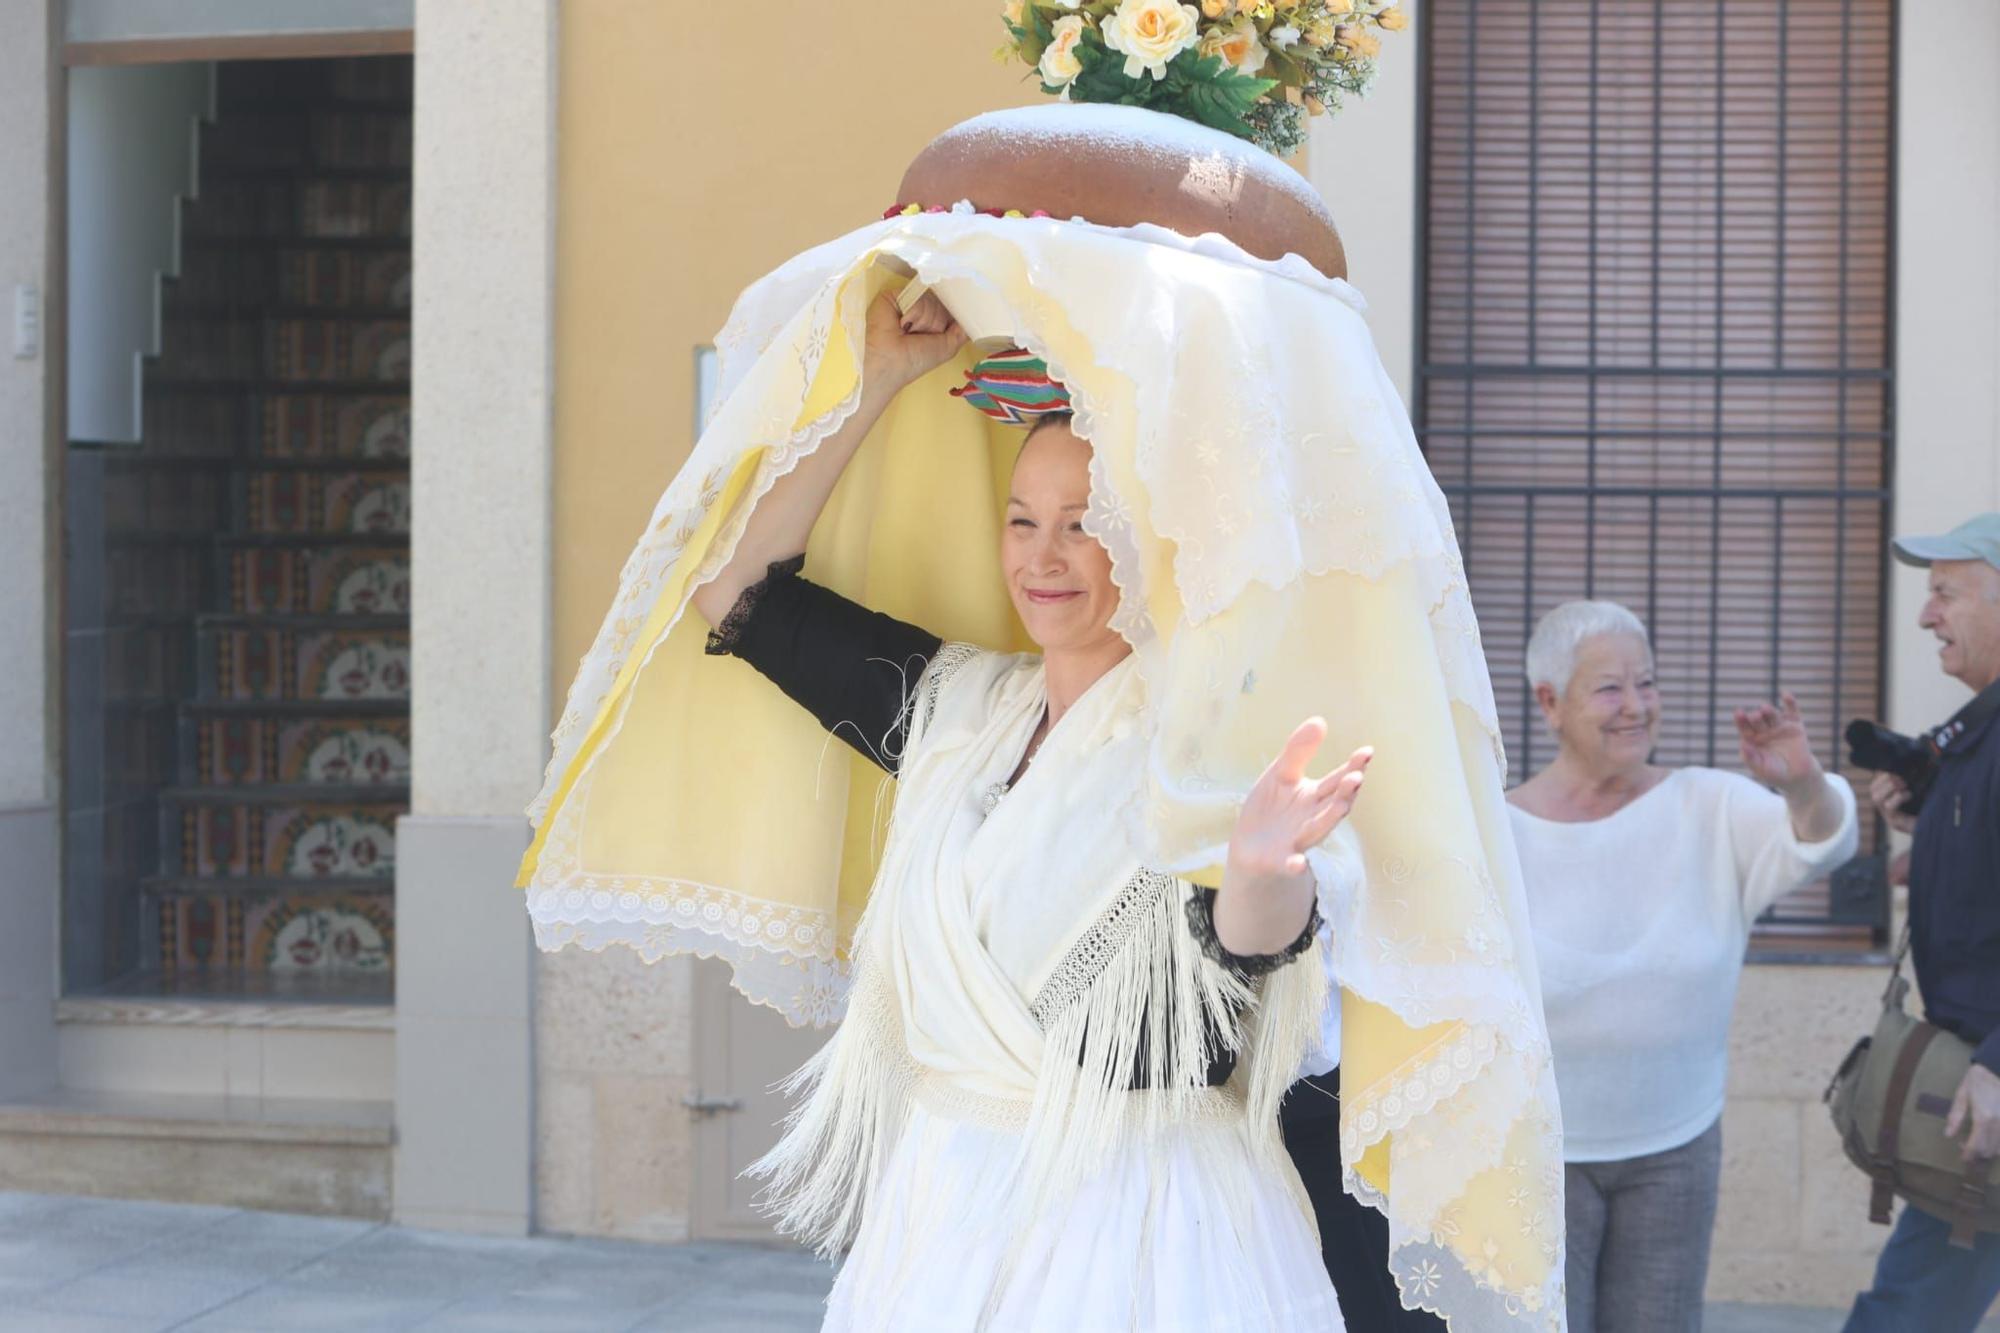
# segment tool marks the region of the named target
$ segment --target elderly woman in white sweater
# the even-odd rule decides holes
[[[1568,1314],[1571,1333],[1698,1330],[1718,1185],[1728,1030],[1751,924],[1775,899],[1842,864],[1857,847],[1855,800],[1849,785],[1822,772],[1792,696],[1735,712],[1742,766],[1750,774],[1651,763],[1662,710],[1646,628],[1634,614],[1613,602],[1572,602],[1554,609],[1537,626],[1527,650],[1528,677],[1559,749],[1554,761],[1508,795],[1521,858],[1565,1125]]]

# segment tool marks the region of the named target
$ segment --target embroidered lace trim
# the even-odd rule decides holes
[[[1264,976],[1291,962],[1311,947],[1322,924],[1317,902],[1313,906],[1304,930],[1292,943],[1276,953],[1252,955],[1234,953],[1221,943],[1215,929],[1214,918],[1215,890],[1197,889],[1186,901],[1184,906],[1190,931],[1204,954],[1216,963],[1244,980]]]
[[[1148,917],[1161,895],[1173,892],[1178,883],[1173,877],[1142,868],[1074,945],[1065,954],[1030,1005],[1032,1015],[1045,1030],[1056,1015],[1080,998]]]
[[[731,655],[740,643],[744,630],[770,586],[776,581],[799,576],[805,564],[805,554],[801,554],[769,564],[764,578],[746,587],[721,622],[706,638],[705,653],[711,656]]]
[[[900,730],[905,738],[928,732],[935,715],[943,689],[961,670],[985,651],[975,645],[959,642],[947,642],[933,655],[908,702]],[[921,717],[921,728],[913,734],[912,727]]]

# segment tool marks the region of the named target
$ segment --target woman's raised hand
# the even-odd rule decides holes
[[[1796,698],[1789,692],[1781,694],[1778,706],[1767,703],[1734,711],[1734,721],[1739,734],[1741,759],[1747,771],[1766,785],[1783,790],[1819,780],[1823,772],[1812,750]]]
[[[1337,769],[1318,781],[1306,777],[1306,768],[1324,741],[1328,730],[1323,719],[1313,717],[1300,725],[1251,789],[1240,811],[1229,849],[1230,866],[1242,875],[1261,878],[1297,876],[1307,870],[1306,852],[1322,843],[1352,810],[1374,753],[1372,747],[1359,748]]]
[[[865,382],[898,390],[955,356],[968,339],[935,293],[927,293],[904,315],[892,294],[884,291],[868,311],[863,372]]]

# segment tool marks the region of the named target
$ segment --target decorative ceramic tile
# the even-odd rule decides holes
[[[407,472],[316,473],[312,472],[264,472],[250,475],[245,482],[246,514],[250,531],[273,534],[335,533],[348,534],[407,534],[409,530],[410,488]]]
[[[279,299],[287,305],[329,309],[356,307],[409,309],[411,292],[409,252],[303,248],[285,251],[279,281]]]
[[[209,631],[206,650],[211,654],[212,676],[218,697],[233,700],[401,700],[410,697],[409,632],[401,630],[302,631],[273,627],[243,627]]]
[[[285,237],[298,229],[292,182],[284,179],[241,179],[205,182],[198,195],[183,205],[182,222],[184,235],[194,238]]]
[[[333,180],[304,182],[300,187],[297,228],[302,236],[317,238],[406,238],[410,236],[412,191],[409,181],[373,181]]]
[[[408,784],[410,777],[408,718],[363,717],[285,718],[229,717],[204,719],[197,725],[197,779],[203,786],[250,785],[263,783],[356,785],[373,783]]]
[[[274,973],[322,971],[385,971],[391,966],[394,934],[393,914],[386,900],[355,895],[328,898],[301,894],[270,902],[257,902],[246,909],[247,966],[252,970]]]
[[[208,802],[182,808],[180,874],[203,877],[390,878],[394,868],[394,821],[403,809],[391,804],[348,805],[336,804],[285,805]]]
[[[310,132],[315,164],[321,167],[403,169],[411,167],[412,117],[408,112],[332,111],[312,114]]]
[[[266,398],[263,407],[261,452],[268,457],[312,458],[331,457],[364,458],[408,458],[410,446],[410,410],[407,395],[368,396],[289,394]]]
[[[330,96],[343,100],[407,104],[413,96],[413,59],[406,57],[383,57],[372,59],[331,61],[328,66]]]
[[[240,612],[393,615],[409,613],[409,559],[407,549],[363,547],[332,547],[301,550],[283,548],[240,550],[231,554],[233,609]]]

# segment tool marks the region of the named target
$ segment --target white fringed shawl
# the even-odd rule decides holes
[[[1326,993],[1323,969],[1311,954],[1250,986],[1200,951],[1185,913],[1193,885],[1143,868],[1128,844],[1119,810],[1139,791],[1144,684],[1129,658],[1099,679],[1055,725],[1023,778],[986,814],[986,793],[1011,775],[1046,706],[1041,660],[947,645],[915,691],[913,731],[884,862],[857,938],[854,988],[842,1028],[787,1089],[805,1094],[780,1143],[758,1166],[782,1228],[832,1252],[852,1240],[871,1189],[889,1160],[913,1099],[938,1112],[1021,1132],[1016,1189],[976,1204],[990,1222],[1018,1235],[1118,1145],[1161,1141],[1163,1129],[1196,1118],[1235,1122],[1251,1155],[1296,1186],[1277,1134],[1276,1108],[1316,1027]],[[1238,1055],[1238,1071],[1225,1090],[1205,1086],[1213,1034]],[[1129,1092],[1134,1069],[1143,1069],[1145,1091]]]

